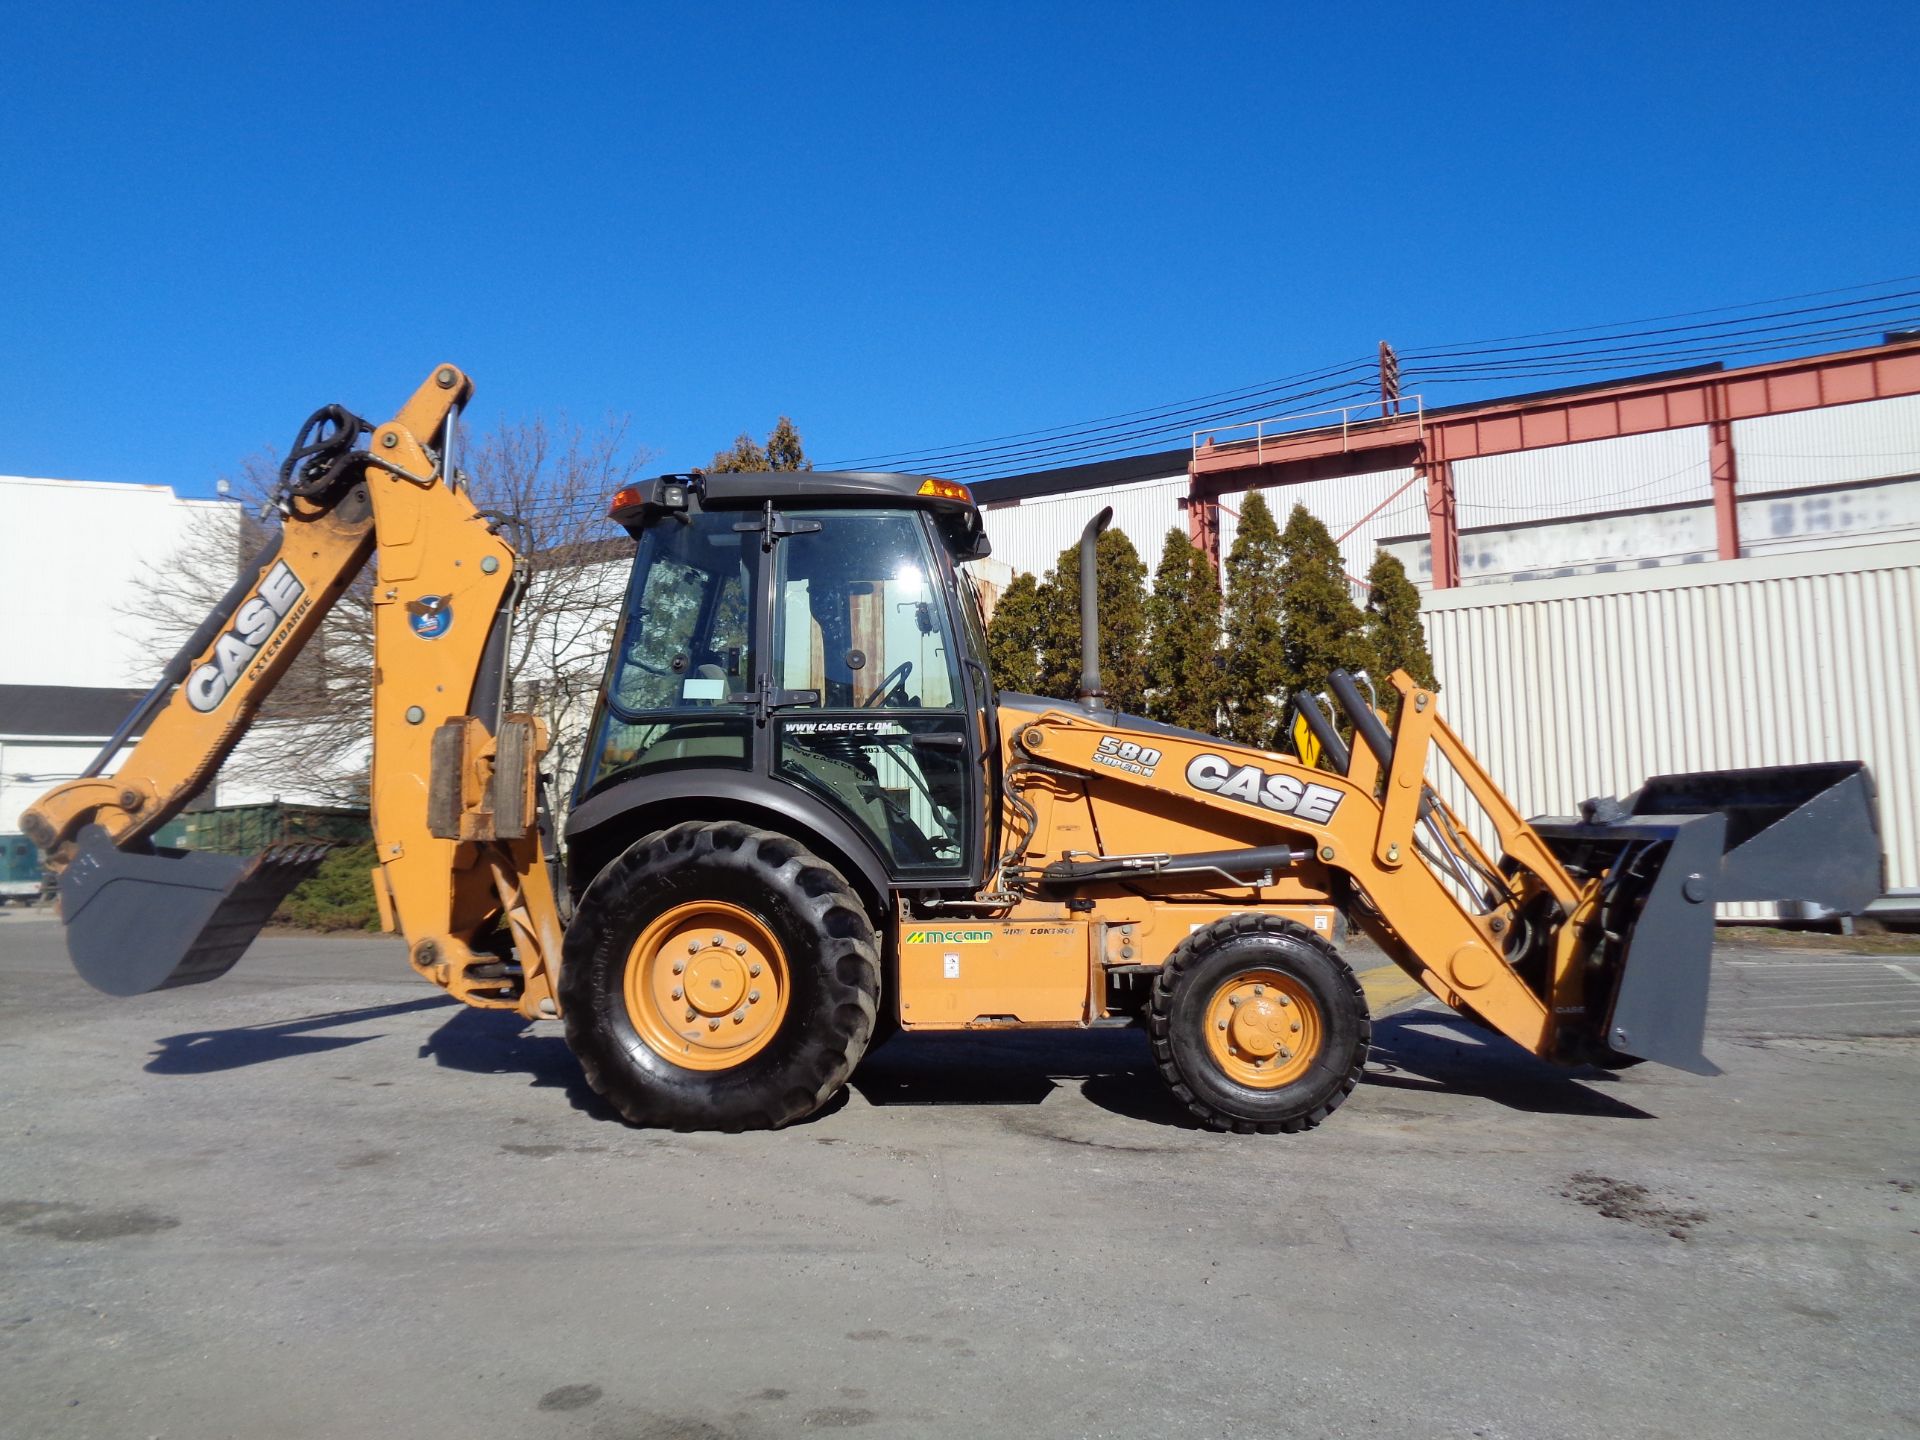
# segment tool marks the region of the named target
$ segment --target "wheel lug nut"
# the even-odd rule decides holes
[[[757,978],[762,974],[762,965],[755,963],[749,966],[749,973],[750,977]]]
[[[724,947],[726,942],[723,936],[717,934],[713,937],[712,944],[715,947]]]
[[[1278,1003],[1283,1007],[1289,1007],[1292,1003],[1290,998],[1283,994],[1277,997]]]
[[[735,944],[733,948],[736,954],[744,956],[748,950],[748,945],[743,940]]]
[[[690,1022],[696,1018],[696,1011],[690,1006],[686,1011],[685,1019]]]
[[[1231,1006],[1237,1007],[1241,1004],[1244,997],[1237,995],[1229,996],[1229,1002]]]
[[[718,1029],[721,1022],[717,1019],[711,1019],[708,1023],[708,1027],[710,1031],[714,1031]]]
[[[676,961],[672,967],[672,972],[676,975],[682,974],[685,969],[685,962]]]
[[[1217,1022],[1217,1029],[1223,1031],[1227,1029],[1229,1024],[1224,1019]]]
[[[679,1000],[683,998],[683,988],[679,986],[675,986],[671,993],[671,998],[675,1000]]]
[[[700,947],[696,940],[690,940],[687,947],[690,954],[697,953]]]
[[[1264,995],[1265,991],[1264,985],[1257,985],[1254,986],[1254,995],[1259,996]]]
[[[1296,1033],[1300,1031],[1301,1027],[1297,1021],[1290,1024],[1290,1032]]]
[[[758,1003],[761,998],[761,993],[757,989],[749,992],[748,999],[749,1004]]]
[[[743,1008],[734,1012],[733,1019],[734,1023],[739,1024],[745,1021],[747,1011]]]

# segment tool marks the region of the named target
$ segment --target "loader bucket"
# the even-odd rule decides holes
[[[324,844],[276,845],[253,859],[172,849],[140,854],[119,850],[102,827],[88,826],[57,886],[70,957],[83,979],[106,994],[125,996],[209,981],[229,971],[291,889],[315,870],[329,847]]]
[[[1706,1074],[1720,1073],[1702,1054],[1716,901],[1805,901],[1839,914],[1857,914],[1883,893],[1884,866],[1870,775],[1861,763],[1848,762],[1654,777],[1626,801],[1586,801],[1580,820],[1543,819],[1531,822],[1564,864],[1581,874],[1607,874],[1598,967],[1587,1000],[1590,1046]]]
[[[1870,773],[1860,761],[1655,776],[1625,803],[1639,817],[1719,812],[1727,816],[1726,851],[1720,865],[1715,898],[1722,901],[1803,901],[1841,915],[1856,915],[1885,893],[1884,864]]]

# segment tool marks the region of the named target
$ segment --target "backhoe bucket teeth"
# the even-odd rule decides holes
[[[214,980],[233,966],[290,890],[316,869],[330,847],[324,844],[280,844],[251,859],[203,852],[131,853],[117,849],[104,828],[88,826],[58,884],[70,957],[81,976],[98,990],[120,997]]]
[[[1626,801],[1586,801],[1580,820],[1534,820],[1533,826],[1570,870],[1606,875],[1597,966],[1587,998],[1587,1044],[1702,1074],[1720,1073],[1702,1054],[1716,901],[1804,901],[1839,914],[1858,914],[1883,893],[1883,860],[1870,776],[1862,764],[1849,762],[1654,777]]]

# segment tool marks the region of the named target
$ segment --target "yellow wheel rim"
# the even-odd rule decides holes
[[[675,906],[649,922],[631,948],[625,969],[624,992],[629,1019],[642,1039],[657,1055],[688,1069],[712,1071],[735,1067],[761,1051],[777,1032],[790,1004],[791,979],[782,948],[765,924],[747,910],[724,901],[702,900]]]
[[[1206,1009],[1205,1030],[1209,1052],[1220,1069],[1236,1083],[1256,1089],[1275,1089],[1299,1079],[1310,1068],[1324,1044],[1324,1022],[1312,995],[1298,979],[1274,969],[1257,969],[1230,978],[1216,990]]]

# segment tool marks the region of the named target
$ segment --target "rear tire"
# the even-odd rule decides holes
[[[1227,917],[1192,933],[1170,956],[1156,979],[1147,1022],[1155,1058],[1167,1083],[1192,1114],[1210,1129],[1243,1133],[1299,1132],[1317,1125],[1338,1107],[1359,1081],[1370,1045],[1371,1022],[1360,983],[1332,947],[1299,923],[1275,916],[1250,913]]]
[[[635,1125],[732,1131],[783,1126],[813,1113],[846,1082],[873,1035],[880,984],[879,948],[871,919],[841,874],[786,836],[734,822],[684,824],[646,836],[605,867],[584,892],[566,937],[559,991],[569,1045],[580,1060],[589,1086]]]

